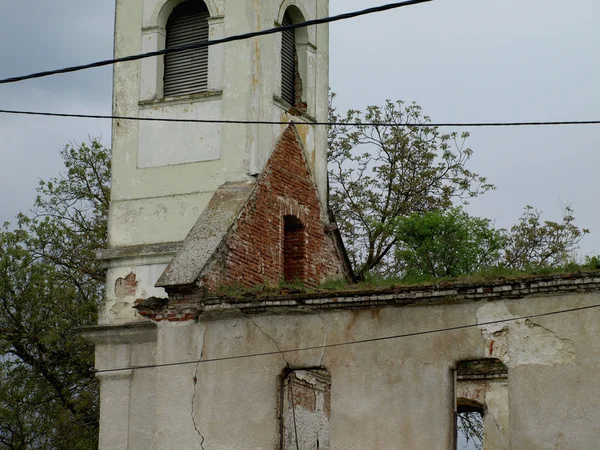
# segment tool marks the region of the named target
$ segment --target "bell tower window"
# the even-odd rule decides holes
[[[296,102],[296,87],[298,75],[298,60],[296,46],[295,30],[287,30],[282,33],[282,47],[281,58],[282,80],[282,89],[281,98],[294,107]],[[283,18],[282,26],[289,26],[293,24],[292,19],[287,11]]]
[[[309,45],[309,37],[307,29],[303,27],[281,32],[281,99],[286,103],[294,107],[296,111],[303,113],[307,111],[306,92],[310,87],[310,83],[307,85],[308,66],[309,54],[314,48]],[[285,27],[304,22],[305,18],[297,6],[289,6],[285,12],[281,20],[281,25]]]
[[[164,71],[164,97],[186,95],[207,92],[208,88],[208,77],[209,47],[200,48],[165,54]],[[168,48],[201,42],[209,41],[209,13],[205,3],[201,1],[187,0],[177,6],[170,15],[166,27],[166,48]]]

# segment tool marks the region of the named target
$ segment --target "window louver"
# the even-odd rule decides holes
[[[282,85],[281,98],[294,107],[295,103],[296,66],[296,49],[295,34],[294,30],[289,30],[282,33],[282,52],[281,56],[282,66]],[[293,24],[287,12],[284,16],[282,24],[284,26],[288,26]]]
[[[165,55],[164,86],[164,96],[175,96],[206,92],[208,88],[208,47],[198,49],[188,50]],[[171,15],[167,24],[166,48],[207,41],[209,37],[209,31],[208,22],[209,14],[205,5],[201,2],[187,1],[176,8]]]

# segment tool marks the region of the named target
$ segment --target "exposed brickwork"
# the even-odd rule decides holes
[[[267,297],[249,294],[243,298],[206,297],[199,293],[170,297],[169,300],[151,299],[140,301],[136,307],[142,315],[160,320],[187,320],[201,317],[214,318],[227,317],[226,312],[252,314],[280,314],[290,310],[322,311],[333,310],[372,309],[387,307],[401,307],[413,305],[431,305],[486,300],[520,299],[533,295],[561,295],[596,292],[600,292],[600,271],[568,274],[537,276],[466,283],[461,281],[419,286],[400,286],[392,288],[348,291],[319,292],[308,294],[296,294]]]
[[[295,91],[294,105],[293,105],[298,112],[302,114],[306,113],[307,108],[307,104],[302,100],[303,94],[303,83],[301,75],[299,71],[299,63],[298,54],[296,51],[295,60],[295,80],[294,93]]]
[[[198,313],[196,295],[187,294],[187,295],[173,293],[168,299],[160,298],[138,299],[134,307],[140,315],[156,322],[164,321],[175,322],[181,322],[198,319]]]
[[[135,295],[137,286],[136,277],[135,273],[130,273],[124,278],[118,278],[115,283],[115,296],[118,298]]]
[[[595,272],[527,277],[510,280],[505,279],[473,283],[457,281],[423,286],[400,286],[392,288],[360,291],[302,294],[248,300],[244,299],[229,299],[226,304],[222,298],[203,299],[200,306],[206,313],[216,313],[220,310],[230,310],[237,309],[249,314],[280,313],[288,309],[315,311],[342,309],[373,309],[391,306],[399,306],[465,302],[469,301],[488,300],[518,299],[533,295],[543,295],[577,293],[600,291],[600,272]]]
[[[298,259],[295,269],[307,286],[316,286],[327,279],[344,277],[342,262],[336,251],[332,240],[325,230],[325,224],[321,216],[321,207],[317,191],[308,168],[294,125],[286,129],[258,181],[256,189],[227,238],[222,254],[216,255],[211,266],[202,277],[203,284],[210,290],[215,290],[220,284],[239,284],[249,287],[263,283],[274,285],[284,279],[284,216],[295,216],[304,226],[305,243],[296,242],[296,246],[306,247],[304,261]]]
[[[282,450],[298,449],[297,442],[302,442],[302,448],[318,449],[323,448],[329,448],[330,424],[331,377],[325,370],[295,370],[284,379],[283,388],[282,417]]]

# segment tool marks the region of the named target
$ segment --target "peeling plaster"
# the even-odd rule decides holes
[[[575,361],[575,346],[573,341],[561,338],[552,331],[530,320],[518,320],[514,322],[479,326],[486,343],[485,347],[486,357],[495,357],[501,359],[509,368],[521,365],[544,365],[567,364]],[[484,304],[476,313],[478,323],[500,320],[512,319],[517,317],[509,312],[504,301]]]

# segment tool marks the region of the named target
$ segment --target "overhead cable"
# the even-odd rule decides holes
[[[248,39],[256,37],[280,33],[289,30],[316,25],[330,23],[338,21],[381,12],[398,8],[433,1],[431,0],[409,0],[407,1],[391,3],[358,11],[350,12],[324,18],[311,20],[287,26],[283,26],[231,36],[225,38],[171,47],[161,50],[105,60],[74,66],[13,77],[0,79],[0,84],[14,83],[30,79],[39,78],[53,75],[73,72],[110,65],[117,63],[138,60],[183,51],[202,48],[224,43]]]
[[[104,119],[136,121],[190,123],[224,124],[273,125],[287,125],[293,123],[320,126],[356,126],[360,125],[390,127],[415,127],[419,128],[428,127],[498,127],[521,126],[546,126],[569,125],[595,125],[600,124],[600,120],[574,121],[541,121],[519,122],[468,122],[426,123],[408,123],[386,122],[369,123],[351,122],[315,122],[311,121],[303,122],[281,121],[239,120],[213,119],[184,119],[128,116],[108,115],[78,114],[0,109],[0,114],[27,115],[38,116],[72,118],[97,119]]]
[[[186,365],[244,359],[300,352],[352,345],[385,341],[440,333],[513,322],[531,319],[558,315],[566,313],[576,312],[600,308],[600,304],[595,304],[586,306],[566,309],[544,313],[515,317],[508,319],[503,319],[429,330],[358,340],[291,349],[287,349],[266,352],[195,360],[160,364],[141,365],[119,368],[97,370],[96,373],[108,373],[139,369],[145,369]]]

